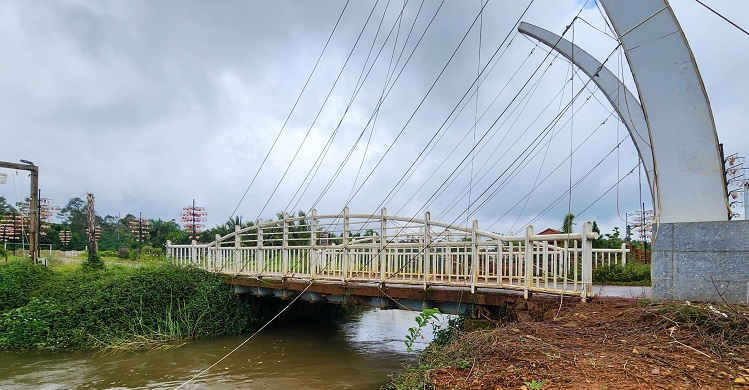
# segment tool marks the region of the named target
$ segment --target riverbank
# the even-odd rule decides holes
[[[570,299],[561,305],[541,305],[540,311],[515,315],[495,329],[456,334],[453,341],[442,347],[433,345],[422,353],[418,362],[407,367],[404,373],[394,378],[389,387],[399,389],[656,389],[749,387],[745,385],[749,380],[749,306],[724,306],[682,302],[654,302],[650,300],[598,299],[585,304]]]
[[[70,264],[58,264],[53,267],[34,265],[27,261],[19,260],[0,265],[0,350],[106,349],[113,350],[132,350],[174,347],[191,340],[217,336],[242,334],[254,331],[276,314],[286,303],[272,300],[261,305],[256,297],[235,295],[231,286],[224,284],[221,276],[196,269],[172,267],[166,263],[136,267],[108,265],[102,269],[93,269]],[[320,313],[293,307],[285,314],[287,322],[295,315],[306,320]]]

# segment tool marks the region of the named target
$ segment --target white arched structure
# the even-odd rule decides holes
[[[526,24],[521,25],[520,31],[536,38],[568,58],[590,76],[606,95],[627,127],[648,173],[657,223],[727,221],[729,212],[723,163],[709,102],[697,67],[685,37],[671,9],[666,0],[629,1],[619,0],[601,0],[625,52],[639,95],[639,104],[634,104],[635,98],[612,73],[586,52],[560,37],[537,27]]]
[[[623,83],[610,70],[588,53],[567,40],[553,33],[539,27],[524,22],[519,25],[519,32],[534,38],[560,53],[581,69],[604,93],[614,108],[627,129],[634,143],[644,167],[653,199],[653,204],[658,205],[658,189],[655,179],[655,171],[650,136],[642,107],[637,99]]]

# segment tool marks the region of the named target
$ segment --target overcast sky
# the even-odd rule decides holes
[[[70,198],[94,192],[99,215],[139,214],[151,219],[178,220],[181,209],[193,200],[208,211],[208,227],[225,222],[233,213],[247,220],[274,217],[276,212],[317,209],[319,213],[338,213],[347,203],[352,213],[377,213],[384,205],[390,214],[421,216],[427,208],[433,219],[464,224],[466,217],[479,219],[479,227],[501,233],[520,230],[526,225],[559,228],[568,209],[582,220],[597,220],[604,233],[623,224],[624,214],[638,209],[642,198],[650,209],[647,185],[639,183],[635,148],[604,98],[562,58],[554,59],[532,41],[515,33],[514,26],[528,2],[491,0],[477,20],[481,1],[379,1],[335,1],[272,1],[1,1],[0,10],[0,161],[27,159],[40,166],[41,193],[62,208]],[[709,96],[719,136],[727,153],[749,154],[746,131],[749,37],[692,0],[674,0],[671,4],[693,50]],[[566,36],[603,61],[616,47],[599,9],[590,2]],[[521,19],[560,34],[584,4],[581,0],[535,1]],[[744,28],[749,28],[749,2],[719,0],[709,5]],[[29,193],[27,174],[1,169],[9,177],[0,194],[13,204]],[[606,63],[614,72],[627,74],[626,62],[619,51]],[[473,80],[488,63],[477,93]],[[570,197],[565,191],[584,177]],[[574,94],[587,87],[565,112]],[[277,137],[272,153],[259,169]]]

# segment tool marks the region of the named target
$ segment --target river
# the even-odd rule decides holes
[[[220,389],[377,389],[388,381],[388,375],[401,371],[404,364],[416,360],[416,353],[408,353],[403,342],[410,326],[415,326],[414,318],[418,313],[399,310],[373,310],[359,313],[342,320],[266,328],[243,346],[205,374],[191,382],[185,383],[196,374],[210,366],[247,339],[248,335],[225,337],[191,342],[179,348],[153,352],[108,354],[88,352],[0,352],[0,389],[151,389],[174,388],[184,385],[183,389],[215,388]],[[416,342],[413,349],[422,350],[431,338],[431,326],[424,329],[425,338]]]

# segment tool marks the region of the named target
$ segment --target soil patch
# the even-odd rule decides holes
[[[409,388],[460,389],[635,389],[749,388],[749,314],[749,307],[720,306],[701,303],[654,303],[648,300],[598,299],[588,303],[574,301],[564,302],[561,308],[547,308],[542,315],[516,316],[516,320],[500,325],[497,329],[458,334],[453,342],[441,348],[431,347],[422,354],[420,361],[393,382],[395,387]]]

